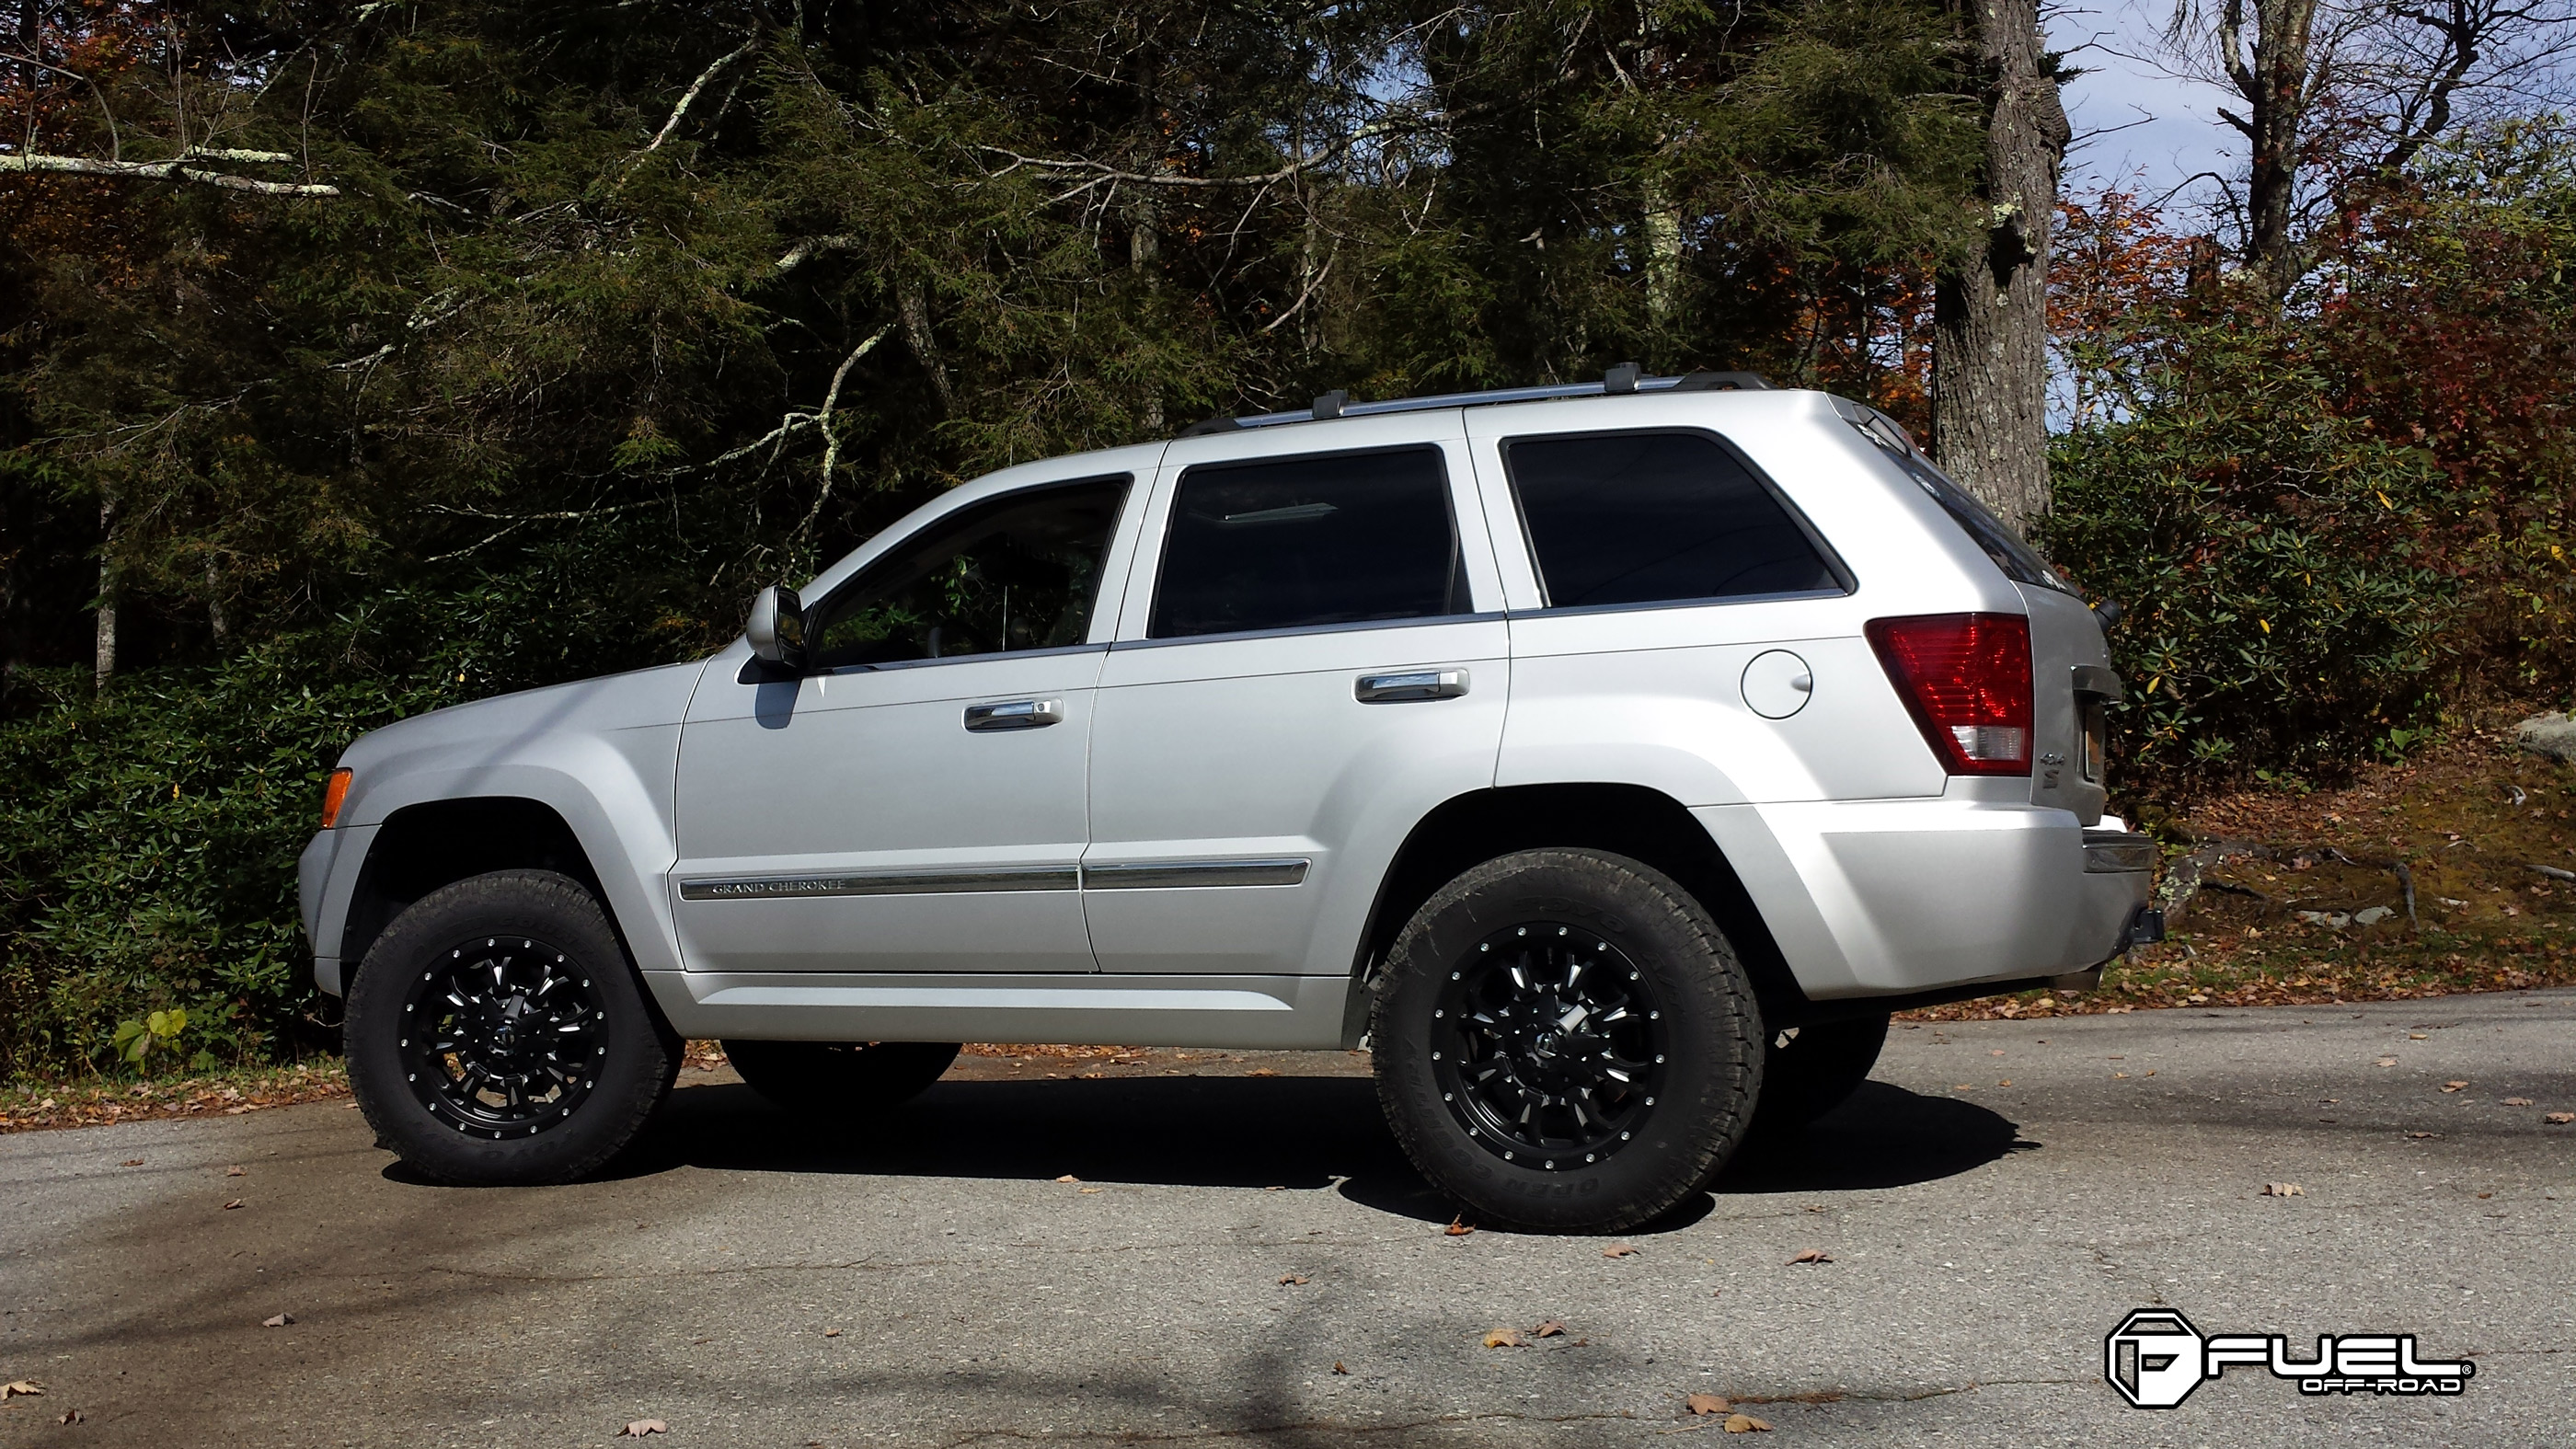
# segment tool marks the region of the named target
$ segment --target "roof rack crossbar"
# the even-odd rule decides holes
[[[1347,400],[1347,393],[1337,390],[1317,399],[1312,407],[1294,411],[1209,419],[1188,429],[1182,436],[1201,436],[1211,433],[1339,418],[1350,418],[1556,399],[1617,395],[1728,390],[1769,390],[1771,386],[1760,374],[1745,372],[1696,372],[1681,376],[1638,376],[1632,364],[1622,364],[1600,381],[1495,389],[1369,402]]]

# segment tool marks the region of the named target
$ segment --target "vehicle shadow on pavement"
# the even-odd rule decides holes
[[[737,1083],[679,1090],[631,1149],[601,1175],[612,1178],[643,1177],[679,1168],[862,1175],[1041,1180],[1070,1176],[1083,1182],[1338,1191],[1359,1205],[1423,1221],[1447,1222],[1456,1207],[1415,1172],[1389,1133],[1368,1079],[1351,1077],[1211,1077],[942,1082],[911,1103],[870,1120],[832,1120],[786,1113]],[[2019,1140],[2017,1125],[1985,1107],[1874,1082],[1802,1133],[1750,1145],[1713,1185],[1719,1195],[1892,1188],[1954,1176],[2038,1145]],[[1699,1193],[1649,1231],[1681,1228],[1712,1211],[1712,1198]]]

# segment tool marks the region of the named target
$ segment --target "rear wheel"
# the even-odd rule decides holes
[[[590,1173],[627,1145],[667,1092],[681,1045],[652,1011],[603,909],[583,885],[552,871],[517,870],[471,877],[424,896],[398,916],[369,951],[348,995],[344,1038],[354,1096],[381,1141],[427,1175],[462,1185],[517,1185],[562,1182]]]
[[[837,1043],[727,1040],[724,1044],[728,1059],[747,1084],[770,1102],[791,1111],[842,1114],[890,1108],[912,1099],[939,1079],[958,1056],[961,1044],[902,1042]]]
[[[1811,1025],[1775,1035],[1767,1047],[1762,1088],[1755,1119],[1755,1130],[1766,1137],[1802,1128],[1847,1100],[1867,1078],[1882,1051],[1891,1020],[1887,1014]]]
[[[1371,1035],[1378,1091],[1396,1136],[1419,1170],[1480,1222],[1552,1231],[1618,1231],[1672,1209],[1733,1153],[1753,1110],[1763,1063],[1760,1015],[1748,980],[1723,933],[1695,899],[1659,871],[1623,857],[1583,850],[1535,850],[1502,857],[1466,872],[1430,899],[1400,934],[1376,983]]]

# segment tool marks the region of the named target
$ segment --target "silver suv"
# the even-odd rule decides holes
[[[1602,382],[1210,420],[1176,439],[1014,467],[952,490],[795,590],[764,590],[741,642],[709,659],[452,707],[363,736],[343,756],[301,876],[320,989],[344,996],[351,1078],[370,1123],[417,1169],[460,1183],[558,1182],[601,1166],[667,1093],[684,1037],[720,1038],[748,1082],[786,1107],[864,1118],[925,1089],[968,1041],[1339,1049],[1367,1043],[1391,1128],[1422,1173],[1481,1222],[1616,1231],[1665,1213],[1715,1175],[1752,1131],[1790,1129],[1848,1097],[1875,1063],[1892,1009],[2039,986],[2076,987],[2161,926],[2146,904],[2153,847],[2103,812],[2103,708],[2121,692],[2087,603],[1874,410],[1732,373],[1646,379],[1623,367]]]

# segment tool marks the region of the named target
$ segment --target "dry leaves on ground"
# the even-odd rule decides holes
[[[127,1159],[120,1163],[121,1166],[128,1167],[140,1166],[145,1164],[145,1159],[141,1158]]]
[[[1275,1077],[1280,1074],[1274,1069],[1266,1067],[1259,1067],[1248,1070],[1245,1075],[1249,1077]]]
[[[1560,1320],[1551,1319],[1539,1323],[1532,1331],[1532,1336],[1542,1339],[1563,1335],[1566,1331],[1566,1325]]]
[[[1687,1395],[1685,1402],[1686,1411],[1693,1416],[1724,1414],[1731,1408],[1730,1401],[1723,1396],[1701,1393]]]
[[[58,1424],[65,1425],[76,1425],[83,1422],[87,1416],[83,1411],[76,1407],[66,1410],[57,1420]]]
[[[282,1312],[262,1321],[262,1327],[277,1328],[294,1325],[297,1320],[289,1313]]]
[[[2384,1057],[2376,1060],[2374,1064],[2380,1067],[2394,1067],[2397,1063],[2397,1059],[2393,1057]]]
[[[1818,1249],[1809,1249],[1802,1252],[1789,1261],[1789,1265],[1810,1264],[1829,1264],[1835,1261],[1829,1253]]]
[[[1337,1361],[1333,1364],[1332,1372],[1337,1375],[1349,1375],[1349,1371],[1343,1362]]]
[[[41,1385],[31,1380],[16,1380],[0,1386],[0,1401],[19,1396],[42,1396],[46,1391]]]
[[[246,1168],[238,1165],[227,1166],[225,1175],[229,1177],[240,1177],[248,1175]]]
[[[843,1330],[837,1327],[834,1327],[825,1329],[822,1336],[829,1338],[841,1336]]]
[[[619,1437],[631,1437],[639,1439],[653,1434],[668,1433],[668,1425],[660,1419],[642,1419],[628,1422],[620,1432]]]
[[[2273,1182],[2264,1184],[2258,1195],[2277,1197],[2305,1196],[2303,1188],[2299,1184],[2283,1182]]]
[[[246,1206],[246,1200],[237,1198],[226,1201],[223,1205],[224,1210],[235,1210]]]
[[[2510,1107],[2526,1107],[2534,1105],[2532,1099],[2521,1097],[2509,1097],[2501,1100],[2501,1104]]]
[[[1079,1178],[1068,1172],[1053,1179],[1056,1184],[1074,1184],[1080,1182]]]
[[[1283,1274],[1276,1279],[1278,1286],[1299,1286],[1308,1284],[1310,1281],[1309,1277],[1291,1274]]]
[[[2405,1134],[2409,1140],[2428,1140],[2440,1138],[2443,1134],[2426,1131],[2410,1131]]]
[[[2562,1124],[2576,1123],[2576,1112],[2565,1112],[2552,1112],[2545,1114],[2544,1121],[2551,1124]]]
[[[1516,1348],[1526,1346],[1521,1331],[1514,1328],[1495,1328],[1488,1331],[1481,1340],[1481,1345],[1486,1348]]]
[[[1476,1231],[1475,1227],[1464,1223],[1462,1216],[1453,1218],[1452,1222],[1443,1230],[1446,1236],[1457,1237],[1471,1234]]]
[[[1742,1413],[1736,1413],[1730,1415],[1721,1425],[1726,1433],[1767,1432],[1773,1428],[1768,1422]]]
[[[1615,1244],[1604,1249],[1602,1253],[1603,1258],[1618,1259],[1638,1255],[1639,1250],[1626,1244]]]
[[[2463,1079],[2445,1082],[2440,1089],[2444,1093],[2456,1093],[2464,1090],[2471,1084]]]

